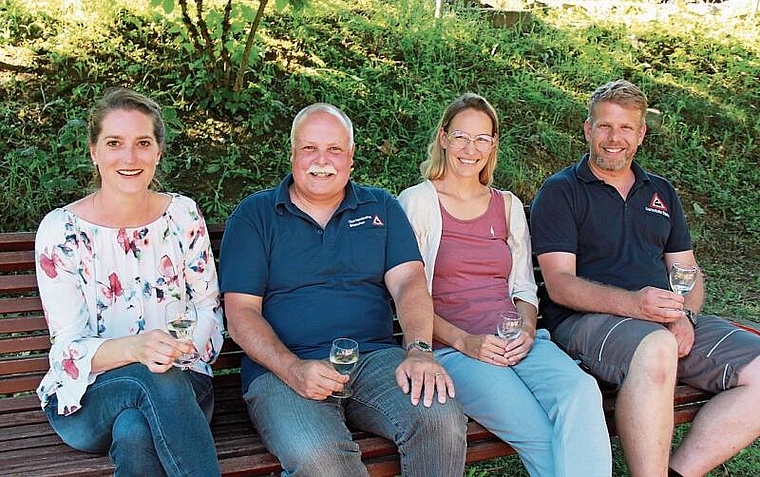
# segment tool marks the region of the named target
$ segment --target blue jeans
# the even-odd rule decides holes
[[[352,477],[369,475],[362,462],[359,447],[352,439],[346,424],[384,437],[396,443],[401,457],[401,468],[403,476],[463,476],[466,448],[466,418],[455,401],[449,399],[444,406],[435,401],[431,407],[413,406],[408,395],[404,394],[395,382],[395,369],[405,357],[405,352],[397,347],[375,351],[362,355],[351,376],[350,385],[354,393],[350,398],[341,399],[330,397],[322,401],[302,398],[272,373],[268,372],[254,379],[244,397],[250,416],[268,450],[279,458],[283,469],[282,476],[341,476]]]
[[[153,373],[142,364],[131,364],[102,373],[88,388],[82,400],[82,408],[69,416],[58,415],[56,398],[50,401],[45,409],[49,422],[64,442],[78,450],[91,453],[109,454],[115,466],[115,475],[134,476],[138,475],[205,476],[220,475],[215,446],[209,426],[214,400],[211,378],[202,374],[173,368],[164,373]]]
[[[568,356],[549,340],[547,330],[538,330],[533,346],[527,357],[513,367],[499,367],[469,357],[449,346],[435,351],[437,360],[443,365],[455,384],[457,400],[468,415],[516,449],[530,475],[553,477],[571,476],[586,477],[609,477],[612,471],[610,442],[602,408],[601,394],[594,378],[582,371]]]

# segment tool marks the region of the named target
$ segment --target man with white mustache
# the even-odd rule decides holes
[[[398,444],[403,476],[462,476],[466,449],[466,418],[454,400],[454,384],[431,353],[433,310],[414,233],[397,201],[383,189],[362,187],[349,180],[355,148],[351,121],[341,110],[329,104],[319,103],[304,108],[295,118],[291,129],[291,172],[276,188],[255,193],[243,200],[229,218],[221,247],[220,273],[229,333],[245,352],[241,370],[244,397],[253,422],[267,448],[280,459],[284,475],[325,476],[367,476],[358,445],[351,438],[347,425],[380,435]],[[359,359],[350,376],[338,373],[327,360],[334,338],[348,337],[359,343]],[[392,297],[404,337],[404,350],[393,339]],[[354,394],[343,399],[332,396],[349,386]]]
[[[601,86],[590,97],[588,118],[583,125],[590,152],[579,162],[548,178],[535,197],[531,212],[532,249],[538,258],[549,295],[541,300],[542,321],[549,328],[555,341],[594,375],[619,387],[614,415],[625,455],[632,476],[702,476],[760,436],[760,414],[756,413],[760,395],[760,337],[736,327],[722,318],[699,314],[704,298],[704,283],[698,267],[695,287],[684,296],[669,290],[668,271],[674,263],[697,267],[683,208],[674,187],[664,178],[644,171],[633,159],[646,134],[647,98],[637,86],[621,79]],[[669,456],[674,418],[673,397],[676,380],[716,394],[695,416],[689,432],[675,452]]]

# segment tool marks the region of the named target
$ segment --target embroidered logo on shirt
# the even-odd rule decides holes
[[[374,227],[384,227],[384,223],[378,215],[366,215],[361,217],[348,219],[348,224],[350,228],[354,228],[364,226],[370,224]]]
[[[644,207],[646,211],[655,213],[660,214],[666,217],[669,217],[668,209],[666,205],[659,196],[655,191],[648,207]]]

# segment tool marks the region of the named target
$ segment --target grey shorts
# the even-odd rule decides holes
[[[559,324],[553,334],[554,341],[573,358],[581,361],[591,374],[619,388],[625,378],[629,366],[639,342],[650,333],[667,328],[662,324],[620,316],[604,314],[574,314]],[[760,335],[735,327],[725,319],[710,315],[699,315],[695,332],[695,342],[689,354],[679,360],[677,375],[679,381],[705,391],[717,393],[736,386],[738,382],[738,376],[743,367],[760,355]]]

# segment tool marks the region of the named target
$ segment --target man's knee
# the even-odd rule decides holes
[[[322,438],[318,436],[302,436],[292,441],[289,446],[274,451],[288,475],[301,476],[329,475],[334,476],[357,476],[366,475],[366,469],[361,460],[361,454],[357,443],[350,440],[333,440]]]
[[[644,338],[637,347],[630,364],[629,374],[644,375],[655,384],[663,384],[674,380],[678,364],[678,344],[674,335],[669,330],[659,330],[651,333]]]
[[[434,442],[441,448],[455,449],[466,445],[466,427],[467,419],[456,402],[450,399],[444,404],[435,402],[428,409],[421,404],[414,408],[419,411],[416,416],[414,422],[407,426],[405,431],[414,433],[428,442]]]

